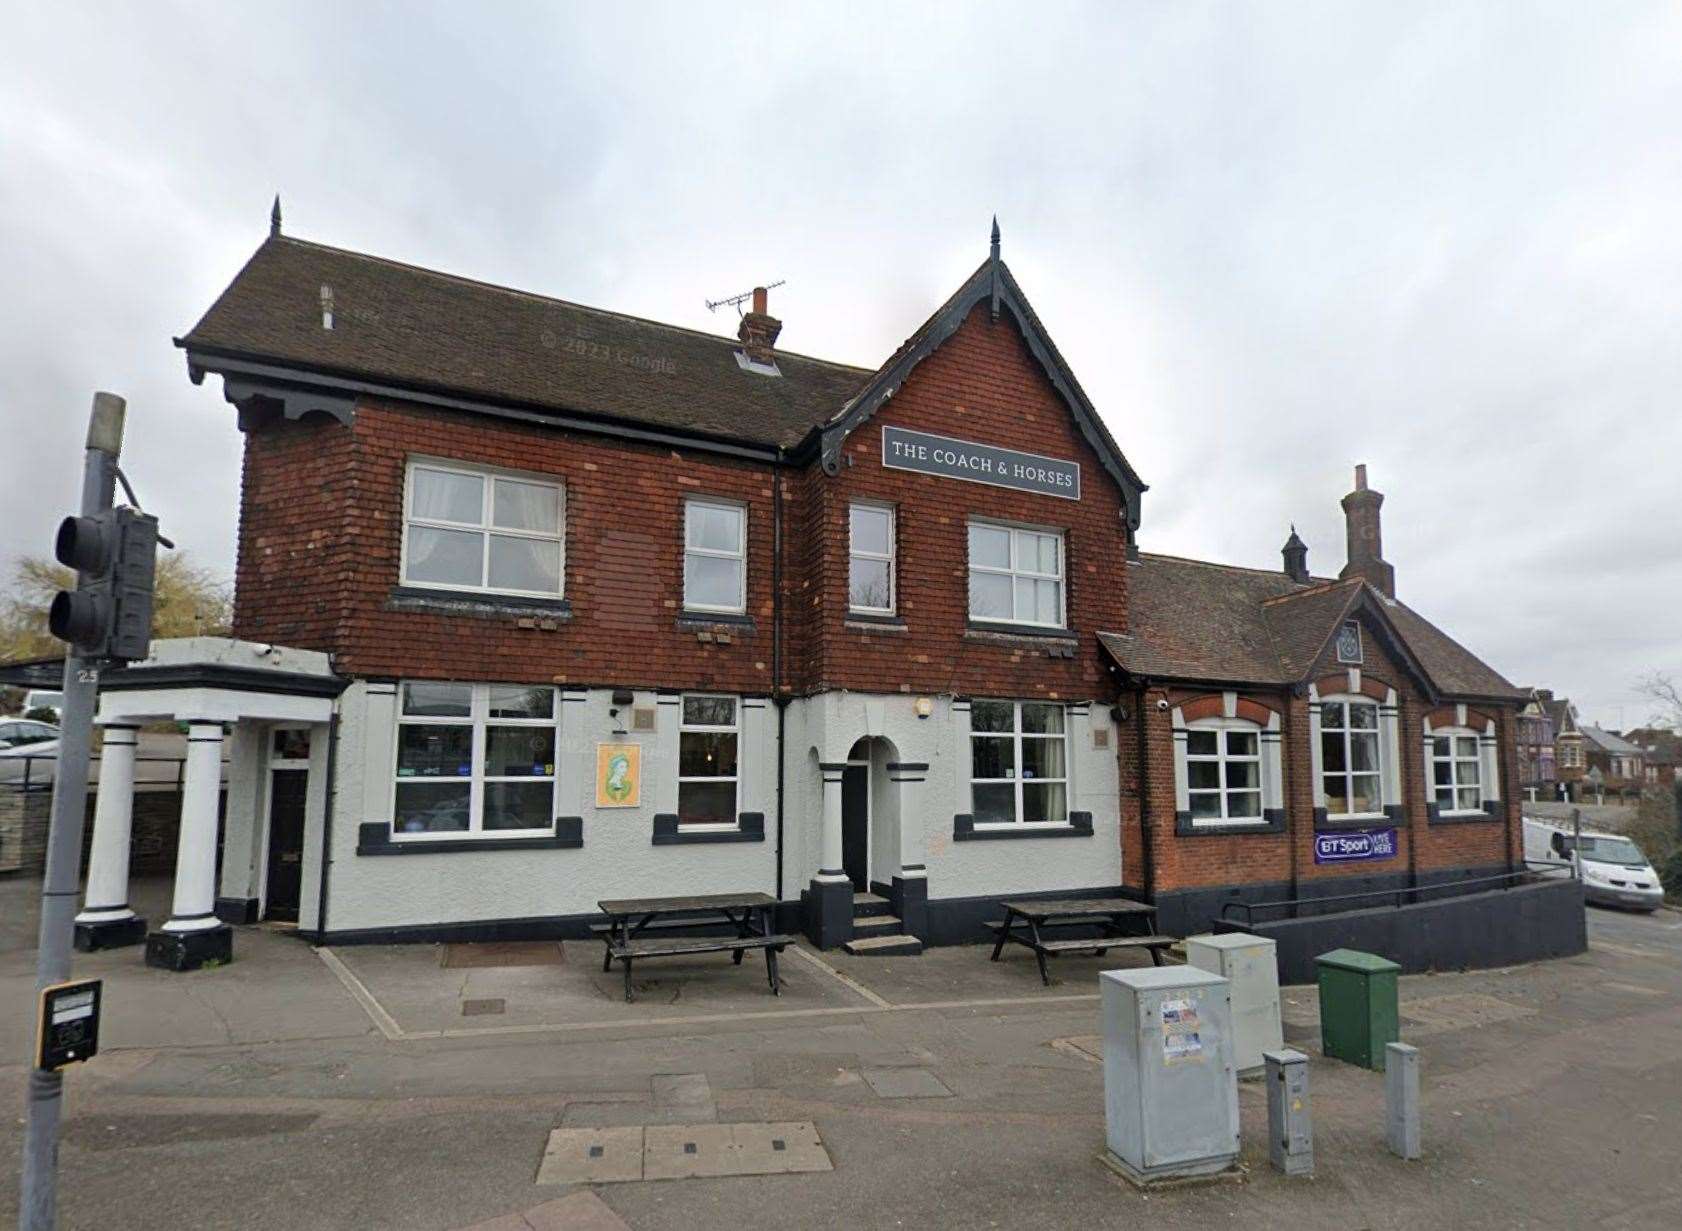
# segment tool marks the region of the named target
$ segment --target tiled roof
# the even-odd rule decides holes
[[[239,357],[538,409],[621,419],[675,431],[772,446],[793,446],[835,414],[870,376],[870,371],[777,351],[780,378],[744,371],[736,358],[739,341],[627,316],[283,236],[270,236],[181,343],[192,353]],[[333,329],[322,328],[323,287],[332,289]]]
[[[1604,752],[1624,755],[1640,755],[1644,750],[1613,733],[1589,724],[1579,724],[1579,729],[1588,741],[1600,747]]]
[[[1385,622],[1439,695],[1518,701],[1524,695],[1494,670],[1405,605],[1383,597],[1360,579],[1295,583],[1282,572],[1248,569],[1174,557],[1143,554],[1128,566],[1131,634],[1099,633],[1105,651],[1129,674],[1154,679],[1279,686],[1304,682],[1341,622],[1354,610],[1364,607]]]

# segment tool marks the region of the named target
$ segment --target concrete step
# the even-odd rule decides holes
[[[879,935],[900,933],[903,927],[902,922],[896,915],[877,915],[866,917],[856,917],[853,921],[853,932],[857,935]]]
[[[905,935],[877,935],[853,939],[843,945],[844,952],[858,956],[909,956],[920,955],[923,951],[923,943],[917,937]]]
[[[892,904],[883,897],[867,892],[855,892],[853,896],[853,912],[855,919],[891,914]]]

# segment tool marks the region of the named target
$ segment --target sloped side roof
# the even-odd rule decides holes
[[[1157,679],[1280,686],[1305,682],[1341,621],[1355,610],[1365,610],[1389,630],[1434,692],[1442,696],[1519,701],[1524,695],[1503,677],[1405,605],[1383,598],[1362,580],[1294,582],[1284,574],[1143,553],[1129,568],[1130,634],[1099,633],[1101,644],[1120,668],[1132,675]]]
[[[1282,685],[1294,681],[1282,662],[1273,629],[1264,618],[1263,602],[1298,588],[1285,574],[1237,568],[1180,558],[1145,554],[1127,565],[1131,634],[1099,633],[1106,651],[1130,674],[1152,678],[1188,679]]]
[[[195,362],[215,356],[252,359],[526,407],[612,418],[667,430],[784,447],[794,446],[834,414],[867,380],[870,371],[777,351],[780,378],[744,371],[736,359],[739,341],[470,280],[406,264],[277,235],[269,237],[181,343]],[[331,288],[334,322],[331,331],[322,326],[322,288]]]
[[[1613,733],[1589,724],[1579,724],[1579,730],[1588,740],[1606,752],[1622,755],[1638,755],[1643,753],[1643,749]]]

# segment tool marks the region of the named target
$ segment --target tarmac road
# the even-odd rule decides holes
[[[1310,1052],[1317,1177],[1288,1182],[1265,1163],[1265,1099],[1255,1082],[1240,1087],[1248,1182],[1139,1195],[1096,1162],[1103,1136],[1101,1069],[1067,1041],[1095,1033],[1096,1007],[1072,982],[1035,1001],[908,1010],[749,1018],[601,1031],[390,1039],[303,943],[246,928],[234,967],[186,977],[123,968],[129,1004],[182,1014],[154,1046],[116,1048],[73,1075],[61,1157],[63,1226],[93,1228],[459,1228],[502,1216],[496,1228],[929,1227],[1071,1228],[1216,1226],[1333,1228],[1596,1227],[1598,1231],[1682,1224],[1682,914],[1634,915],[1591,909],[1591,949],[1582,957],[1503,971],[1411,977],[1403,981],[1404,1035],[1424,1052],[1425,1160],[1406,1164],[1383,1151],[1382,1078],[1317,1056],[1312,990],[1288,992],[1287,1038]],[[706,1121],[812,1120],[836,1168],[823,1174],[627,1183],[569,1190],[534,1186],[535,1171],[552,1127]],[[0,883],[0,1001],[27,999],[30,962],[19,886]],[[985,951],[944,949],[898,967],[894,979],[984,973]],[[15,1208],[21,1118],[6,1117],[0,1148],[0,1222]],[[24,1068],[0,1067],[0,1097],[22,1109]],[[884,1097],[903,1083],[930,1091],[922,1073],[950,1095]],[[15,1016],[2,1009],[10,1060],[23,1050]],[[844,972],[870,982],[869,965],[855,961]]]

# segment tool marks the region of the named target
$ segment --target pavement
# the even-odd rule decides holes
[[[1054,986],[1042,987],[1025,950],[990,964],[984,947],[934,949],[917,958],[876,959],[790,950],[782,997],[770,997],[754,956],[738,971],[720,956],[648,963],[631,1005],[594,945],[312,947],[280,928],[239,928],[233,964],[184,976],[145,969],[138,949],[77,956],[76,974],[107,979],[102,1054],[70,1071],[59,1168],[62,1227],[406,1228],[474,1231],[951,1226],[1052,1229],[1096,1226],[1374,1228],[1437,1226],[1623,1228],[1682,1225],[1682,1097],[1682,914],[1631,915],[1591,909],[1589,953],[1555,963],[1402,979],[1403,1037],[1422,1050],[1424,1159],[1406,1163],[1385,1152],[1382,1076],[1320,1057],[1313,989],[1284,990],[1285,1038],[1309,1054],[1316,1176],[1290,1181],[1267,1166],[1265,1097],[1259,1082],[1240,1083],[1244,1181],[1140,1194],[1103,1166],[1103,1087],[1097,1042],[1096,972],[1138,958],[1058,959]],[[0,1224],[15,1210],[32,997],[35,884],[0,880],[0,1084]],[[693,1156],[687,1178],[537,1184],[552,1140],[662,1141]],[[814,1128],[832,1169],[789,1174],[707,1174],[706,1142],[759,1134]],[[161,920],[168,885],[140,881],[131,897]]]

